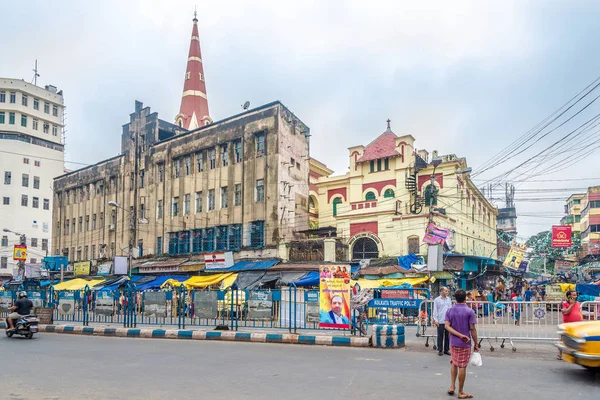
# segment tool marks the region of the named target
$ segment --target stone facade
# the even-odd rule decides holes
[[[128,254],[129,245],[141,256],[167,253],[171,255],[208,253],[216,251],[233,251],[236,259],[255,257],[277,257],[278,244],[293,240],[295,230],[307,229],[308,223],[308,168],[309,129],[281,103],[274,102],[192,131],[186,131],[175,125],[158,119],[158,115],[136,101],[136,109],[123,129],[121,155],[61,176],[54,180],[55,200],[53,214],[55,254],[68,254],[70,261],[93,260]]]

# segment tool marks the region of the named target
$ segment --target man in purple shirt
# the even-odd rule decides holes
[[[479,347],[476,326],[476,317],[474,311],[465,304],[466,294],[465,290],[457,290],[454,295],[456,300],[455,305],[447,311],[446,315],[445,328],[450,334],[451,357],[451,385],[447,393],[453,395],[455,391],[456,379],[458,375],[459,384],[458,399],[464,399],[473,398],[473,396],[463,391],[466,374],[466,369],[468,365],[471,353],[471,338],[473,339],[473,351],[479,351]]]

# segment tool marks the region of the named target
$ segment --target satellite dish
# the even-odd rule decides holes
[[[246,110],[249,108],[250,104],[250,102],[248,101],[246,101],[243,106],[243,109]]]

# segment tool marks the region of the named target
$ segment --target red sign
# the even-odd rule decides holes
[[[563,226],[552,226],[552,248],[568,248],[572,247],[572,228],[568,224]]]
[[[381,295],[381,298],[410,298],[408,290],[385,289],[380,291]]]

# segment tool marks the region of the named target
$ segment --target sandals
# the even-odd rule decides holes
[[[459,393],[458,398],[459,399],[469,399],[473,398],[473,395],[466,393],[465,393],[461,395]]]
[[[449,390],[448,389],[447,394],[451,396],[454,395],[455,392],[453,390]]]

